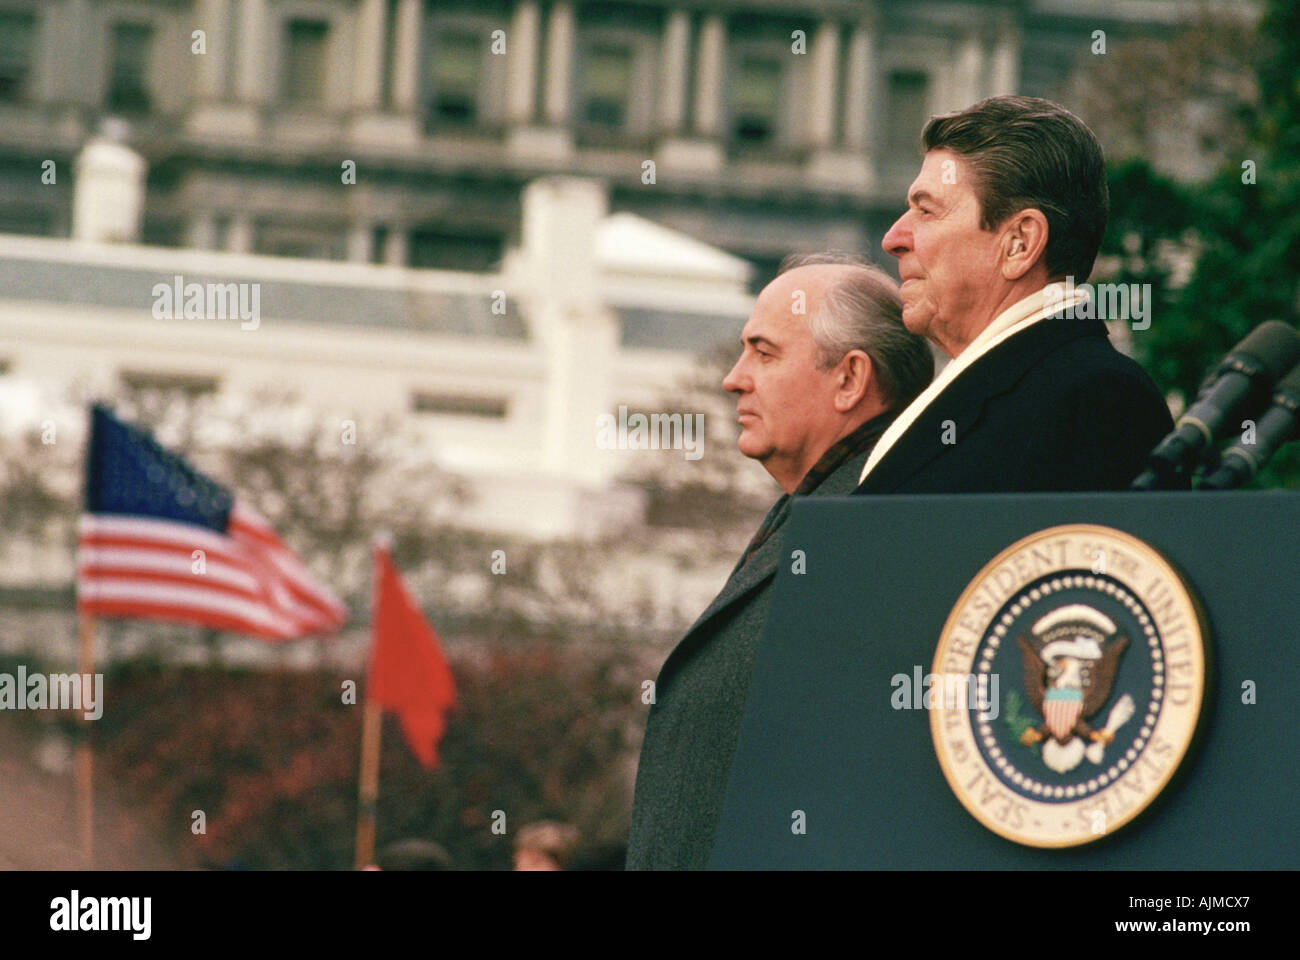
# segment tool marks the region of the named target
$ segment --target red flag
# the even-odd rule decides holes
[[[386,546],[377,543],[374,549],[375,604],[373,613],[371,654],[368,684],[368,699],[384,709],[398,713],[408,746],[423,766],[432,769],[438,765],[437,747],[446,726],[445,714],[456,706],[456,690],[452,672],[440,648],[436,634],[420,612],[396,569]]]

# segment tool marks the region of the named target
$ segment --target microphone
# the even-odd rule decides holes
[[[1300,361],[1300,335],[1282,321],[1267,321],[1251,332],[1230,351],[1203,384],[1194,404],[1178,421],[1174,429],[1149,455],[1148,469],[1130,485],[1134,490],[1151,490],[1171,487],[1176,478],[1194,466],[1203,452],[1214,448],[1222,437],[1225,423],[1256,412],[1265,403],[1275,382]]]
[[[1233,489],[1249,481],[1264,466],[1279,447],[1300,437],[1300,364],[1278,382],[1271,406],[1261,415],[1255,428],[1254,443],[1246,442],[1247,431],[1222,455],[1220,467],[1202,482],[1201,489],[1222,490]]]

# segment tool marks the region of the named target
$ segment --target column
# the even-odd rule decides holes
[[[209,211],[203,211],[192,216],[186,228],[186,245],[193,249],[208,250],[215,249],[217,245],[217,227],[214,215]]]
[[[413,113],[419,101],[419,61],[422,32],[422,0],[399,0],[395,20],[393,61],[393,111],[400,113]]]
[[[977,37],[972,34],[965,38],[959,50],[956,65],[954,86],[952,90],[953,102],[949,105],[951,109],[961,109],[981,100],[982,48]]]
[[[199,0],[196,28],[205,31],[206,53],[198,58],[196,100],[209,102],[219,101],[225,98],[227,87],[227,75],[230,58],[230,45],[229,0]]]
[[[347,236],[347,261],[354,263],[370,264],[373,253],[373,225],[365,221],[357,221],[352,224]]]
[[[835,142],[835,111],[838,88],[838,62],[840,54],[839,24],[827,21],[820,24],[814,36],[811,53],[811,87],[809,99],[808,133],[810,145],[814,147],[827,147]]]
[[[542,456],[546,471],[596,485],[607,481],[619,466],[619,459],[596,447],[598,416],[609,411],[614,384],[609,373],[618,344],[618,324],[614,314],[602,304],[595,240],[599,226],[609,214],[606,190],[596,181],[558,176],[534,181],[524,188],[518,281],[526,299],[530,329],[546,360],[546,380]]]
[[[507,39],[507,51],[509,71],[507,98],[507,116],[510,122],[516,124],[530,124],[534,116],[538,42],[540,17],[537,0],[521,0],[515,9]]]
[[[73,183],[72,236],[74,240],[94,242],[137,242],[143,217],[147,163],[140,154],[123,144],[102,136],[95,136],[81,149],[72,162]]]
[[[871,33],[865,25],[854,26],[849,43],[845,100],[844,134],[845,145],[855,151],[868,150],[869,137],[875,126],[870,115],[875,101],[874,90],[876,67]]]
[[[725,52],[725,23],[720,15],[710,14],[702,23],[699,34],[697,64],[697,86],[695,104],[695,128],[698,133],[710,137],[717,136],[720,132],[722,81]]]
[[[395,223],[390,225],[385,242],[383,254],[383,261],[386,265],[395,266],[406,266],[408,262],[408,236],[406,224]]]
[[[99,91],[88,75],[90,56],[89,45],[94,42],[91,30],[92,22],[88,0],[67,0],[58,13],[52,12],[41,18],[41,22],[54,20],[55,49],[46,48],[49,86],[57,102],[82,106],[93,106]]]
[[[32,92],[37,101],[55,103],[64,98],[63,86],[66,72],[61,61],[67,54],[70,44],[66,34],[65,22],[66,10],[54,9],[38,20],[37,54],[35,64],[40,70],[35,76],[38,80]]]
[[[1018,76],[1019,70],[1020,51],[1019,38],[1012,32],[1003,30],[994,45],[992,58],[989,95],[1007,95],[1015,93],[1019,82]]]
[[[228,225],[225,245],[227,252],[238,253],[252,253],[254,248],[254,229],[252,221],[248,214],[241,212],[233,215]]]
[[[197,0],[196,21],[192,28],[205,30],[206,53],[195,57],[195,95],[186,124],[188,131],[201,135],[223,138],[258,136],[260,122],[259,110],[270,98],[270,75],[276,52],[269,46],[271,31],[265,0]],[[187,31],[187,50],[190,39]]]
[[[690,15],[686,11],[674,10],[669,13],[662,39],[660,62],[661,66],[659,114],[658,119],[660,130],[666,133],[675,133],[681,130],[685,119],[691,31]]]
[[[377,111],[383,102],[384,60],[386,53],[386,16],[387,0],[363,0],[359,10],[356,24],[355,91],[355,107],[360,111]]]
[[[237,38],[237,98],[247,104],[260,105],[265,104],[269,96],[268,65],[274,54],[268,43],[269,29],[266,0],[243,0]]]
[[[574,38],[574,16],[572,4],[558,1],[552,8],[548,22],[546,53],[546,79],[544,91],[544,116],[548,123],[557,126],[567,126],[570,111],[571,81]]]

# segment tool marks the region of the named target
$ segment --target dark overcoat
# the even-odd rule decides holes
[[[768,613],[772,584],[780,562],[790,563],[790,551],[783,548],[781,531],[791,498],[785,496],[774,506],[767,519],[781,522],[755,552],[735,568],[720,593],[695,622],[664,663],[655,685],[655,703],[650,706],[637,776],[627,862],[628,869],[706,869],[726,789],[756,651]],[[855,488],[868,451],[861,452],[832,471],[808,496],[846,496]]]
[[[1148,453],[1174,427],[1166,403],[1151,378],[1140,365],[1111,346],[1103,320],[1052,316],[1007,339],[962,371],[908,428],[856,490],[856,494],[905,493],[1099,491],[1124,489],[1143,471]]]

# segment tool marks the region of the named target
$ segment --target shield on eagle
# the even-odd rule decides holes
[[[1083,701],[1082,689],[1078,688],[1050,689],[1045,692],[1043,707],[1044,719],[1049,730],[1056,739],[1063,743],[1070,737],[1082,711]]]

